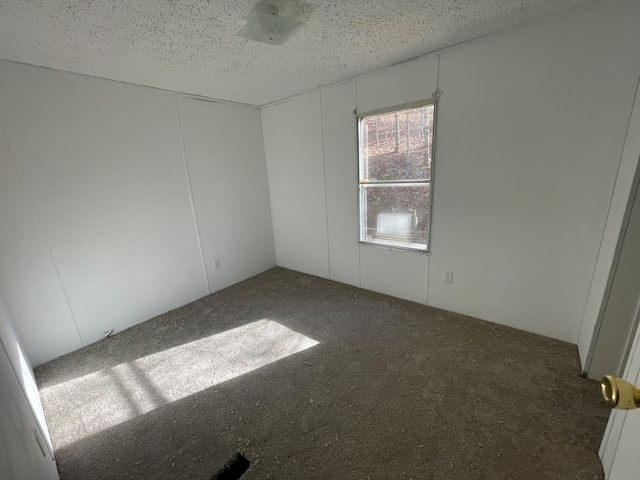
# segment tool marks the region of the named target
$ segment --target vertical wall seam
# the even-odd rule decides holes
[[[0,121],[0,127],[5,140],[12,164],[16,172],[27,201],[28,205],[33,211],[47,248],[47,250],[51,258],[59,285],[70,315],[81,345],[85,346],[86,344],[82,336],[79,326],[60,273],[57,261],[54,255],[45,229],[40,214],[36,205],[30,194],[21,171],[17,164],[16,157],[14,153],[5,130]]]
[[[178,135],[180,142],[183,165],[187,187],[189,197],[196,236],[200,255],[204,278],[207,291],[210,295],[212,293],[207,271],[207,269],[198,218],[192,187],[186,154],[186,149],[183,136],[183,132],[180,114],[178,104],[177,95],[173,95],[174,101],[174,110],[176,118],[178,130]]]
[[[322,101],[322,89],[319,92],[320,113],[321,127],[321,145],[322,149],[323,171],[324,194],[326,230],[327,246],[327,256],[328,278],[332,280],[331,273],[331,261],[330,246],[329,223],[327,192],[326,165],[324,138],[324,121]]]
[[[426,255],[425,264],[426,271],[425,274],[425,295],[424,299],[425,305],[429,305],[429,288],[430,266],[430,255]]]
[[[362,288],[361,255],[361,247],[359,243],[360,237],[360,197],[359,190],[356,190],[355,206],[357,210],[356,221],[356,234],[355,238],[357,242],[356,245],[358,253],[358,287]],[[356,180],[359,180],[359,161],[360,163],[359,154],[359,133],[357,125],[356,127],[355,135],[356,149],[355,165],[356,171]],[[354,108],[354,112],[358,112],[358,95],[357,80],[353,80],[354,96],[355,103]]]

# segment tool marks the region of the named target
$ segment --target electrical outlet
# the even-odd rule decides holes
[[[214,269],[220,269],[221,267],[220,259],[215,259],[213,263],[214,265]]]
[[[451,271],[447,271],[445,272],[444,281],[446,283],[453,283],[453,272]]]

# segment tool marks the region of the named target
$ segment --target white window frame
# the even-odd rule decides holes
[[[362,113],[356,111],[357,127],[358,157],[358,194],[359,204],[358,219],[359,245],[369,245],[391,249],[406,250],[420,253],[429,254],[431,250],[432,217],[434,193],[435,142],[437,123],[437,110],[438,96],[429,99],[367,111]],[[363,146],[361,125],[365,118],[378,115],[405,111],[406,110],[420,108],[426,106],[433,106],[433,124],[431,130],[431,140],[429,146],[429,153],[431,160],[429,180],[399,180],[363,181],[361,174],[363,167]],[[373,185],[406,186],[424,184],[430,185],[429,194],[428,223],[428,229],[426,241],[426,248],[420,248],[389,243],[382,241],[366,240],[367,220],[366,222],[367,209],[362,185]]]

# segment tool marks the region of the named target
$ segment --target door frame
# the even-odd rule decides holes
[[[608,214],[590,288],[578,342],[579,351],[583,376],[589,376],[595,348],[602,326],[605,311],[615,275],[636,192],[640,183],[640,78],[639,78],[631,112]],[[624,366],[632,345],[632,335],[626,350],[622,365]],[[637,330],[638,321],[637,317],[632,332]]]

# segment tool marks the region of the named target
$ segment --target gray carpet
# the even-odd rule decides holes
[[[610,410],[600,401],[597,383],[580,377],[576,346],[279,268],[277,268],[41,366],[36,373],[63,480],[124,479],[209,479],[239,451],[252,462],[242,479],[599,479],[603,475],[597,452]]]

